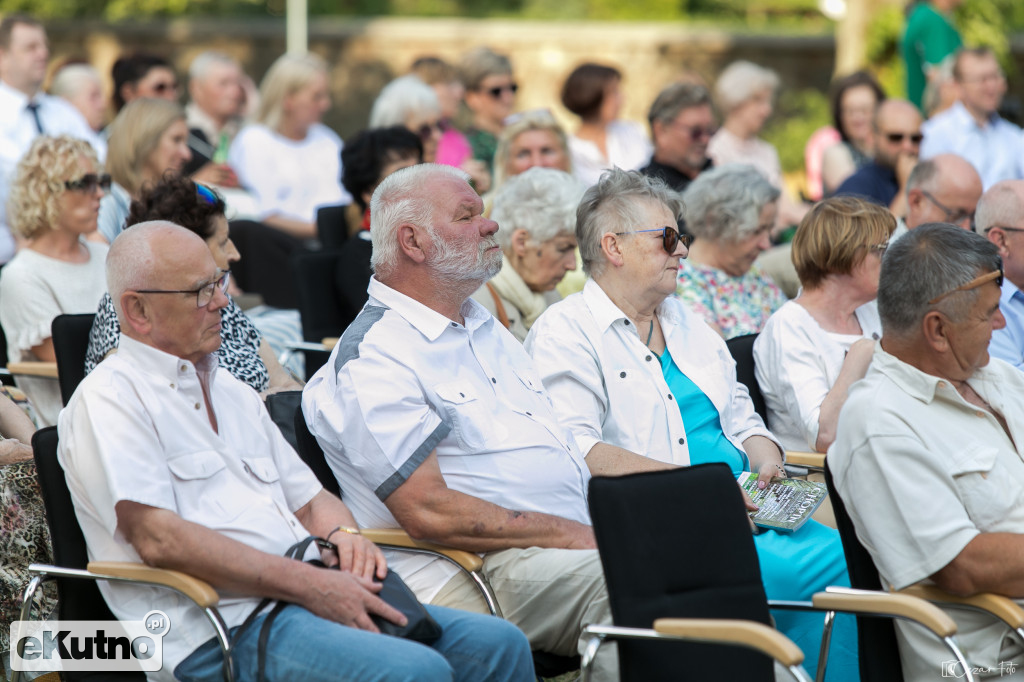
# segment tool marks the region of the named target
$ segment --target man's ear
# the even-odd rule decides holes
[[[623,254],[621,248],[621,242],[615,234],[607,232],[602,235],[600,242],[602,251],[610,265],[617,267],[621,267],[624,263]]]
[[[426,230],[411,223],[404,223],[398,227],[397,232],[398,244],[400,249],[409,259],[418,264],[425,262],[427,255],[427,251],[429,247],[430,237]]]
[[[998,248],[1000,256],[1005,258],[1008,252],[1005,232],[1001,229],[997,227],[993,227],[984,235]]]
[[[658,142],[664,130],[666,123],[656,118],[651,124],[651,132],[652,136],[651,139],[656,147]]]
[[[907,198],[908,208],[915,210],[917,210],[925,199],[923,192],[918,188],[913,188],[907,192]]]
[[[945,353],[950,349],[948,334],[950,327],[950,321],[943,315],[937,311],[928,311],[921,323],[924,337],[926,341],[936,352]]]
[[[124,323],[133,331],[135,336],[147,337],[153,326],[152,315],[152,310],[144,296],[136,292],[126,291],[121,295],[120,304],[124,319]]]

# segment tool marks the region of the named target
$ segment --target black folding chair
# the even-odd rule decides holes
[[[51,323],[51,332],[56,358],[59,383],[63,405],[67,405],[76,388],[85,376],[84,364],[95,313],[83,314],[60,314]]]

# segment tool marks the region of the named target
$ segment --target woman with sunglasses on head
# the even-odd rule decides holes
[[[779,192],[753,166],[733,164],[704,171],[689,186],[683,195],[686,226],[696,237],[688,258],[680,263],[676,296],[726,339],[760,331],[771,314],[785,302],[785,297],[773,280],[754,264],[755,259],[771,245],[769,234],[775,224]]]
[[[519,340],[523,341],[536,319],[553,303],[562,299],[555,289],[567,273],[576,269],[576,237],[574,233],[575,213],[584,189],[574,177],[560,170],[534,167],[508,180],[496,194],[491,217],[501,226],[495,236],[504,254],[501,270],[472,296],[485,307]]]
[[[228,165],[236,171],[240,184],[254,197],[260,222],[291,236],[296,242],[317,237],[316,214],[319,206],[350,205],[351,198],[341,185],[340,154],[343,142],[336,133],[320,121],[331,105],[327,66],[323,59],[313,54],[286,54],[276,60],[261,80],[259,106],[253,122],[241,130],[229,149]]]
[[[581,119],[580,127],[569,139],[574,174],[588,187],[596,183],[604,170],[615,167],[634,171],[645,165],[652,155],[653,148],[641,124],[618,119],[624,101],[621,91],[621,74],[616,68],[592,63],[585,63],[574,70],[565,81],[561,94],[561,101],[566,108]]]
[[[759,485],[784,474],[782,450],[756,413],[746,389],[736,380],[735,365],[723,339],[674,297],[677,265],[688,256],[687,238],[680,238],[676,225],[683,207],[680,197],[660,180],[613,168],[585,193],[577,212],[576,232],[585,269],[590,277],[583,291],[551,306],[535,323],[525,343],[562,424],[572,432],[593,474],[619,475],[713,462],[726,462],[736,476],[745,471],[757,474]],[[828,585],[850,585],[837,531],[811,521],[792,534],[764,531],[754,537],[768,599],[805,600]],[[791,637],[806,654],[808,666],[814,666],[821,639],[821,617],[813,614],[774,612],[779,630]],[[829,659],[828,680],[857,680],[856,639],[846,623],[837,624]]]
[[[767,406],[769,427],[787,449],[825,452],[834,440],[839,413],[851,384],[865,376],[881,329],[876,303],[881,260],[897,221],[887,209],[856,197],[835,197],[816,204],[802,222],[793,240],[792,256],[802,287],[800,295],[775,311],[754,343],[755,373]]]
[[[66,136],[44,137],[36,139],[18,165],[11,188],[8,214],[13,231],[23,240],[23,246],[0,273],[0,321],[7,338],[9,361],[56,361],[50,329],[53,318],[61,314],[92,312],[106,289],[105,270],[106,245],[84,239],[86,235],[95,232],[101,199],[110,187],[110,176],[102,174],[95,153],[87,142]],[[34,405],[41,425],[53,425],[62,406],[58,383],[50,379],[23,377],[17,381]]]
[[[241,258],[229,235],[224,201],[213,191],[186,178],[170,175],[146,191],[133,203],[127,223],[128,227],[145,221],[164,220],[185,227],[202,237],[207,244],[222,275],[220,279],[193,293],[201,307],[204,299],[208,303],[217,286],[230,293],[230,266]],[[229,296],[229,304],[222,312],[221,344],[218,353],[220,365],[262,394],[302,388],[281,366],[268,343],[249,319]],[[86,373],[91,372],[118,344],[120,329],[114,304],[109,294],[104,293],[100,301],[90,335],[85,361]]]
[[[192,156],[187,143],[188,133],[184,110],[177,104],[160,99],[142,98],[130,102],[111,123],[106,164],[114,183],[109,193],[102,201],[98,223],[100,235],[109,243],[123,230],[133,199],[137,199],[146,188],[155,184],[167,174],[179,174]]]

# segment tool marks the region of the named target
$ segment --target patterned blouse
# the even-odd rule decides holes
[[[726,339],[760,332],[773,312],[783,305],[787,299],[772,279],[755,265],[744,275],[735,277],[715,268],[682,259],[677,281],[676,296],[708,322],[720,327]]]
[[[260,392],[266,390],[269,384],[269,373],[259,354],[261,334],[240,308],[229,297],[229,305],[222,310],[221,329],[222,342],[218,352],[219,365],[226,369],[235,377]],[[85,365],[86,373],[90,373],[109,351],[117,347],[120,333],[120,329],[112,299],[108,293],[103,295],[91,330]]]

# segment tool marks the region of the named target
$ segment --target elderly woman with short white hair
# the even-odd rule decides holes
[[[549,305],[561,299],[555,288],[567,273],[576,269],[575,213],[583,188],[578,181],[566,172],[550,168],[534,167],[508,180],[497,193],[491,217],[500,225],[496,236],[504,255],[501,271],[474,294],[473,298],[482,304],[519,340],[523,341],[534,322]]]
[[[772,313],[785,302],[786,298],[774,281],[754,263],[759,254],[770,247],[770,233],[776,219],[777,203],[780,193],[753,166],[735,164],[704,171],[683,193],[686,226],[696,237],[688,258],[680,263],[676,296],[727,339],[760,331]]]
[[[714,86],[715,101],[724,117],[723,125],[708,143],[707,153],[716,166],[737,163],[751,164],[761,172],[775,188],[784,190],[782,170],[777,150],[769,143],[758,137],[773,112],[773,101],[780,84],[778,75],[773,71],[747,61],[736,61],[729,65],[720,75]],[[777,223],[782,226],[798,223],[809,208],[783,196]]]
[[[593,474],[614,475],[715,462],[727,464],[735,476],[751,471],[762,488],[775,476],[785,477],[781,448],[754,409],[746,388],[737,381],[735,365],[723,339],[673,297],[677,264],[688,255],[688,239],[676,230],[683,203],[661,180],[613,168],[585,193],[578,209],[576,231],[585,270],[590,276],[583,291],[551,306],[534,325],[525,343],[562,425],[571,431]],[[837,532],[811,520],[794,533],[763,531],[754,537],[768,599],[803,600],[830,585],[849,585],[843,551]],[[821,617],[813,614],[774,612],[779,629],[797,642],[813,667],[821,641]],[[857,679],[856,639],[849,618],[834,633],[828,667],[829,681]]]

